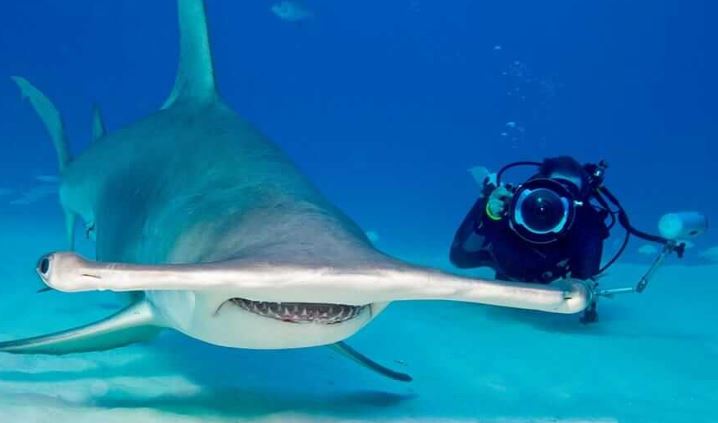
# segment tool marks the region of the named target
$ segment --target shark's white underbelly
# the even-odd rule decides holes
[[[208,292],[188,291],[147,291],[147,298],[157,314],[164,324],[193,338],[212,344],[229,347],[255,349],[279,349],[308,347],[332,344],[348,338],[365,326],[385,308],[387,304],[373,304],[363,309],[356,317],[339,323],[329,324],[312,322],[300,323],[290,323],[266,317],[247,311],[226,301],[237,296],[225,290],[217,290]]]

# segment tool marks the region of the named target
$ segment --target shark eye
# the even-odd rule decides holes
[[[49,256],[45,256],[40,259],[40,260],[37,266],[37,268],[38,272],[42,275],[46,275],[50,268],[50,260]]]

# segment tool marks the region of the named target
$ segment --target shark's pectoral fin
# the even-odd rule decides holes
[[[103,320],[73,329],[46,335],[13,341],[0,342],[0,352],[4,352],[20,354],[47,354],[58,355],[74,353],[106,350],[148,340],[154,337],[162,328],[151,307],[146,301],[140,301]]]
[[[340,342],[335,344],[331,345],[334,350],[349,358],[367,368],[382,375],[395,380],[404,382],[408,382],[412,381],[412,377],[410,375],[392,370],[372,360],[359,352],[350,346],[343,342]]]

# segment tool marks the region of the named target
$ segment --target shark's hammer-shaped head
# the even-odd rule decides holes
[[[90,262],[73,253],[53,253],[40,259],[36,270],[44,282],[54,289],[73,292],[90,290],[143,291],[155,315],[155,324],[176,329],[192,337],[214,344],[232,347],[267,349],[302,347],[335,343],[349,337],[369,322],[384,308],[385,304],[372,301],[371,295],[356,293],[353,287],[373,280],[370,274],[350,273],[336,269],[235,260],[193,265],[165,265],[149,266]]]
[[[39,260],[38,273],[47,285],[57,290],[71,292],[95,290],[145,291],[163,323],[196,338],[220,345],[251,348],[286,348],[328,344],[347,338],[372,320],[390,301],[435,299],[463,301],[574,314],[590,303],[590,290],[581,282],[571,281],[555,286],[542,286],[471,279],[406,264],[377,253],[376,260],[353,267],[333,267],[308,264],[286,264],[238,259],[200,264],[154,266],[90,262],[73,253],[54,253]]]

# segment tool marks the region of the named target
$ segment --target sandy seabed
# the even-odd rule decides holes
[[[577,323],[577,316],[563,316],[458,303],[424,302],[395,304],[349,343],[380,362],[411,374],[415,380],[408,384],[383,379],[323,347],[286,351],[250,351],[213,347],[168,331],[151,344],[137,345],[106,352],[69,355],[64,357],[0,355],[0,422],[235,422],[248,420],[268,422],[385,421],[453,422],[458,421],[507,422],[718,422],[718,337],[717,320],[718,266],[683,266],[671,265],[661,269],[645,293],[603,301],[600,306],[600,323],[588,326]],[[85,323],[110,314],[124,304],[123,297],[110,293],[69,294],[35,292],[42,284],[33,272],[36,259],[46,251],[63,248],[61,223],[1,220],[3,261],[0,265],[0,340],[40,334]],[[604,286],[632,285],[645,269],[645,265],[618,265],[601,281]]]

